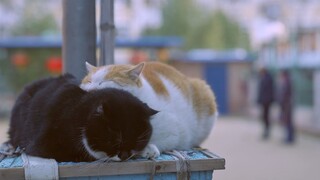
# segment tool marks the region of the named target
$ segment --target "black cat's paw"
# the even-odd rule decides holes
[[[3,142],[5,143],[1,144],[0,149],[0,154],[9,155],[13,155],[15,152],[15,148],[7,141],[8,142]]]
[[[1,162],[4,158],[9,157],[17,156],[18,155],[17,150],[17,149],[12,146],[10,142],[9,144],[8,140],[6,143],[5,141],[2,145],[1,143],[0,150],[0,160]]]

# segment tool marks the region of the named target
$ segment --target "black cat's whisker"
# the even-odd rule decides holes
[[[143,136],[150,132],[150,130],[147,130],[143,132],[140,136]]]
[[[110,162],[111,161],[110,158],[106,158],[108,157],[104,158],[98,159],[92,162],[96,163],[101,163]]]
[[[144,131],[139,137],[139,139],[146,137],[147,135],[151,133],[151,130],[147,129],[149,130]]]
[[[145,139],[141,139],[136,141],[137,143],[148,142],[150,140]]]
[[[95,168],[99,168],[98,169],[102,167],[104,165],[111,162],[111,159],[109,158],[104,158],[100,159],[87,163],[83,166],[82,167],[81,169]]]
[[[123,140],[122,132],[120,131],[118,134],[117,143],[116,143],[111,147],[115,147],[120,145],[124,143]]]
[[[131,154],[128,158],[123,161],[126,161],[130,159],[136,155],[137,154]]]
[[[120,145],[121,144],[123,143],[121,142],[117,142],[119,143],[115,143],[115,144],[111,146],[113,148]]]

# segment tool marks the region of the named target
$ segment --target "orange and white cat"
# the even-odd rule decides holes
[[[86,63],[88,74],[82,81],[81,88],[88,91],[101,88],[111,87],[125,90],[131,93],[147,104],[152,108],[159,111],[151,121],[153,130],[151,138],[148,145],[141,154],[143,157],[150,158],[159,156],[161,152],[176,149],[188,149],[200,145],[209,134],[218,115],[217,106],[214,94],[208,85],[203,81],[199,79],[189,78],[170,66],[162,63],[152,62],[146,62],[135,65],[111,65],[99,67],[95,67]]]

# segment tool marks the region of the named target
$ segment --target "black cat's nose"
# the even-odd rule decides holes
[[[120,152],[119,157],[122,161],[124,161],[130,158],[130,153],[126,151],[122,151],[124,152]]]

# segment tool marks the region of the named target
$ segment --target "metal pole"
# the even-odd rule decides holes
[[[76,76],[79,80],[83,78],[86,74],[85,61],[87,61],[91,64],[96,65],[96,34],[95,11],[95,1],[91,0],[63,0],[63,43],[62,47],[63,67],[63,73],[67,72],[72,74]]]
[[[316,68],[313,72],[313,97],[314,95],[313,100],[314,101],[313,108],[314,115],[313,119],[314,121],[312,125],[315,126],[320,127],[320,94],[320,69],[318,69]]]
[[[101,14],[100,29],[101,33],[100,50],[100,58],[98,64],[99,66],[102,65],[114,64],[114,31],[115,27],[114,22],[114,1],[112,0],[101,0]]]

